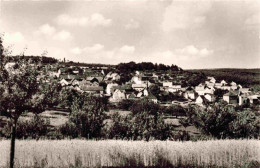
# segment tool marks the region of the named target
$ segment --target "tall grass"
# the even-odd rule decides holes
[[[167,141],[152,141],[148,142],[140,141],[132,141],[110,140],[98,141],[76,140],[41,140],[37,141],[33,140],[17,140],[16,143],[15,166],[20,167],[124,167],[128,166],[135,167],[137,166],[142,167],[146,166],[163,167],[175,167],[189,165],[205,167],[246,167],[247,164],[253,161],[260,163],[260,141],[256,140],[216,140],[192,142],[190,141],[185,142]],[[10,141],[6,140],[2,140],[0,143],[0,167],[7,167],[9,158]]]

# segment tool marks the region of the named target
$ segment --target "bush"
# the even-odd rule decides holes
[[[134,101],[133,100],[126,99],[122,100],[122,101],[118,103],[118,108],[124,110],[130,110],[132,106],[134,103]]]
[[[173,127],[169,125],[164,123],[164,120],[161,115],[159,118],[158,116],[150,115],[149,112],[144,111],[136,114],[135,115],[131,115],[123,116],[118,113],[113,114],[111,118],[113,120],[113,124],[106,130],[107,134],[107,138],[109,138],[114,139],[112,138],[121,139],[125,139],[130,140],[128,139],[137,140],[144,140],[148,141],[153,139],[160,140],[165,140],[169,138],[171,138],[173,129]]]
[[[186,115],[186,111],[185,110],[182,106],[178,105],[172,105],[164,109],[164,113],[170,115],[178,117],[179,116],[184,116]]]
[[[101,138],[101,131],[104,126],[103,122],[106,118],[106,116],[104,112],[106,108],[106,105],[104,99],[100,97],[96,97],[86,94],[82,94],[75,98],[70,108],[71,112],[69,120],[66,124],[60,127],[60,132],[65,136],[73,137],[73,138],[77,137],[92,138]]]
[[[158,116],[160,113],[160,106],[157,104],[156,104],[153,102],[146,99],[144,99],[140,101],[135,101],[130,109],[131,109],[131,110],[133,114],[134,115],[135,115],[144,111],[147,112],[148,112],[149,115],[153,115]]]
[[[16,137],[19,139],[23,139],[21,138],[28,139],[26,138],[38,139],[47,135],[49,131],[49,127],[50,121],[45,119],[42,119],[39,115],[35,115],[34,117],[29,120],[24,120],[26,121],[19,120],[17,124],[16,133]],[[11,123],[10,120],[4,128],[3,133],[6,138],[10,138],[11,136]]]
[[[219,139],[222,138],[257,138],[260,133],[260,122],[259,113],[250,109],[244,109],[241,111],[235,109],[235,107],[226,104],[218,103],[213,104],[215,105],[211,105],[205,109],[200,108],[196,106],[190,106],[187,112],[187,122],[191,123],[201,130],[207,135],[215,137]]]

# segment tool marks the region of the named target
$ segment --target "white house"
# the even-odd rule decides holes
[[[69,82],[67,80],[63,79],[59,82],[61,85],[61,86],[65,86],[69,85]]]
[[[232,85],[230,86],[236,86],[237,84],[236,83],[232,81],[230,84]]]
[[[145,89],[146,87],[147,89],[147,85],[145,84],[132,84],[132,88],[135,90],[140,92],[141,91]]]
[[[114,102],[118,102],[124,99],[126,99],[125,91],[124,90],[116,89],[113,94],[111,98],[110,97],[110,101]]]
[[[174,93],[172,92],[176,92],[180,90],[181,90],[181,85],[172,85],[172,87],[170,87],[169,86],[168,91]]]
[[[107,83],[106,92],[108,95],[111,95],[111,88],[115,86],[118,86],[118,84],[114,83],[109,83],[108,85]]]
[[[205,91],[205,86],[201,85],[203,86],[197,86],[195,87],[195,91],[200,95],[204,95]]]
[[[212,94],[206,94],[204,95],[205,99],[206,99],[210,102],[213,102],[214,100],[214,95]]]
[[[163,87],[172,87],[172,85],[173,87],[172,82],[163,82]]]
[[[133,76],[131,80],[133,83],[138,84],[142,84],[142,82],[141,77],[137,76]]]
[[[224,80],[223,80],[220,82],[222,85],[223,86],[227,85],[227,82]]]
[[[184,92],[183,96],[187,99],[195,100],[196,96],[196,92],[192,91],[188,91]]]
[[[210,83],[215,83],[216,81],[217,80],[213,77],[207,77],[207,79],[208,79]]]
[[[201,95],[197,97],[195,101],[196,104],[202,106],[204,106],[202,105],[206,102],[206,98],[202,95]]]

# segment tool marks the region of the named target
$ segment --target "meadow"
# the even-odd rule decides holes
[[[260,140],[219,140],[199,141],[195,142],[189,141],[184,142],[174,141],[151,141],[147,142],[143,141],[132,141],[112,140],[94,141],[74,139],[75,140],[16,140],[16,146],[15,163],[16,167],[179,167],[183,166],[198,167],[250,167],[249,164],[259,166],[260,160]],[[7,167],[9,158],[10,140],[0,140],[0,167]]]

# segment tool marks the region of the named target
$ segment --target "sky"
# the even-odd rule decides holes
[[[5,48],[9,48],[13,55],[24,53],[26,55],[45,55],[63,60],[64,59],[77,62],[96,63],[115,64],[132,61],[139,62],[146,62],[161,63],[169,65],[174,64],[179,66],[184,69],[223,68],[260,68],[260,1],[256,0],[242,1],[232,0],[234,1],[210,1],[204,0],[198,1],[186,0],[182,1],[168,0],[114,0],[62,1],[6,1],[0,0],[0,31],[4,40],[3,44]]]

